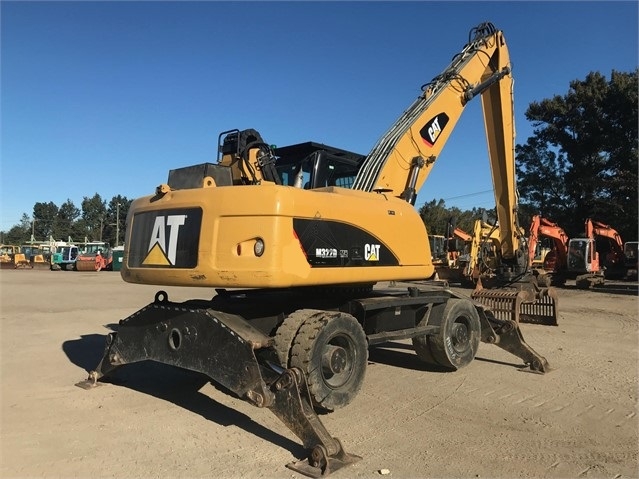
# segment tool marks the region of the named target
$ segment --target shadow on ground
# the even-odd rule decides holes
[[[208,377],[199,373],[151,361],[123,365],[104,378],[100,382],[128,388],[167,401],[201,416],[205,419],[225,427],[231,425],[235,425],[256,436],[289,451],[297,458],[304,458],[307,454],[303,446],[257,423],[245,414],[218,402],[199,390],[210,381]],[[93,334],[83,336],[79,339],[66,341],[62,345],[63,350],[71,362],[86,371],[85,377],[77,380],[86,379],[88,372],[96,368],[103,355],[106,335]],[[237,397],[234,393],[217,384],[211,383],[220,391],[233,397]]]
[[[392,342],[392,341],[371,348],[369,352],[369,363],[377,363],[400,368],[435,373],[451,373],[451,370],[432,364],[426,363],[420,360],[416,354],[412,345],[399,342]],[[525,366],[522,362],[517,363],[513,363],[483,358],[476,356],[475,360],[521,369]]]

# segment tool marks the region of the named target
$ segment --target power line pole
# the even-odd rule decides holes
[[[117,203],[116,206],[116,242],[115,246],[118,247],[119,245],[119,213],[120,203]]]
[[[34,230],[35,224],[35,222],[38,220],[34,217],[32,217],[32,228],[31,241],[32,243],[35,242]]]

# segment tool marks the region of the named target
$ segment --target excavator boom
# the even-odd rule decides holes
[[[380,139],[366,159],[355,181],[354,188],[366,191],[384,191],[400,197],[413,204],[417,193],[423,185],[467,104],[476,96],[481,96],[489,157],[501,236],[500,241],[503,258],[513,258],[518,247],[521,232],[517,230],[516,208],[517,204],[514,156],[514,139],[515,133],[514,116],[513,83],[509,55],[503,32],[496,30],[492,24],[485,23],[470,31],[473,37],[453,59],[450,65],[439,75],[422,87],[423,93],[415,101]]]

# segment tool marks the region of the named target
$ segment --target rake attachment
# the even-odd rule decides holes
[[[497,319],[510,320],[517,322],[556,326],[558,325],[558,299],[555,288],[540,288],[533,279],[510,284],[504,287],[484,288],[480,279],[477,286],[471,295],[472,299],[484,305],[491,310]]]

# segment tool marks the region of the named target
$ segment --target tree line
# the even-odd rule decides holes
[[[70,199],[58,207],[54,202],[38,202],[33,205],[32,216],[23,213],[20,222],[12,227],[7,231],[0,232],[2,243],[20,245],[28,242],[33,238],[37,241],[48,241],[50,237],[57,241],[66,241],[71,240],[76,242],[85,241],[104,241],[114,246],[123,244],[126,224],[126,217],[132,200],[120,195],[115,196],[108,202],[97,193],[92,197],[84,197],[79,209]]]
[[[531,103],[524,114],[533,126],[533,134],[525,143],[516,145],[516,166],[520,199],[518,215],[521,226],[528,229],[533,214],[540,214],[561,226],[571,238],[583,235],[585,219],[591,218],[610,225],[619,232],[624,241],[638,240],[638,143],[639,137],[638,90],[638,69],[632,72],[621,72],[613,70],[609,79],[599,72],[591,72],[585,79],[572,81],[566,94]],[[119,195],[106,202],[96,193],[92,198],[84,197],[80,210],[69,200],[59,207],[52,202],[34,204],[32,218],[25,213],[19,223],[6,232],[0,232],[4,243],[19,244],[30,239],[32,232],[36,238],[77,239],[102,240],[116,245],[116,222],[119,226],[118,244],[123,242],[125,220],[131,201]],[[444,200],[433,200],[422,205],[419,211],[431,234],[445,235],[449,218],[454,218],[458,227],[470,233],[475,219],[493,212],[482,208],[463,209],[446,207]]]

